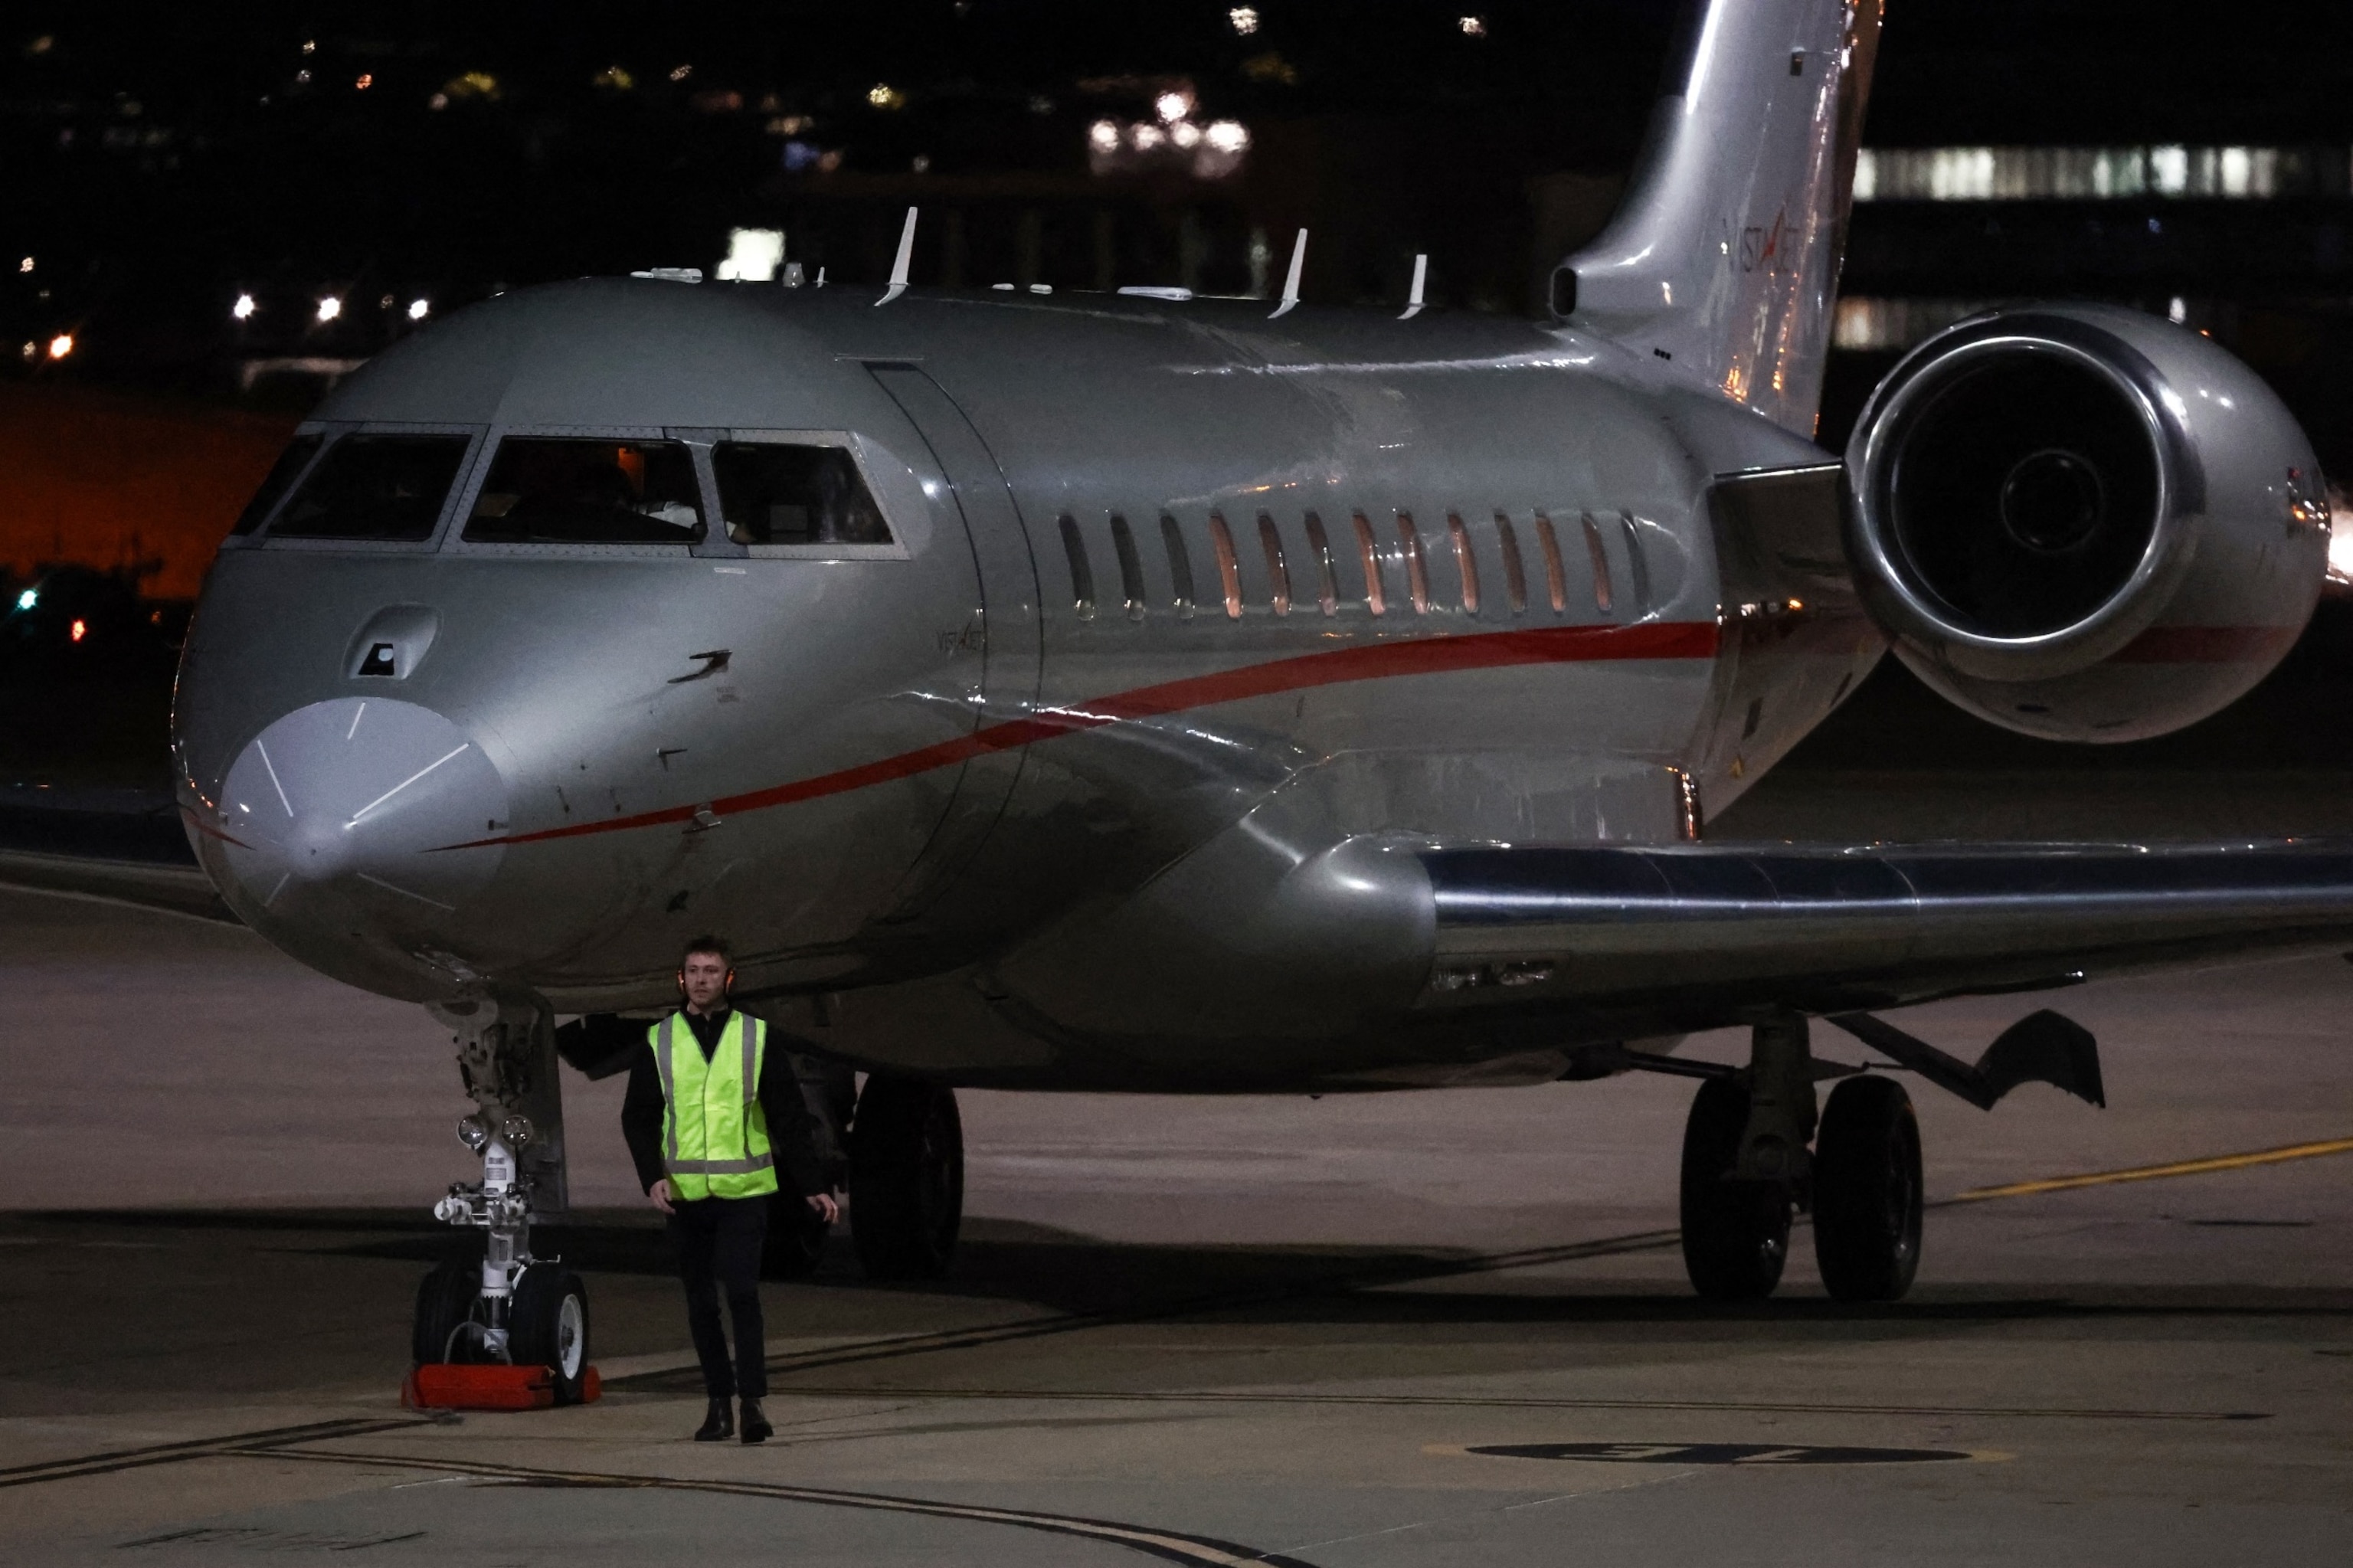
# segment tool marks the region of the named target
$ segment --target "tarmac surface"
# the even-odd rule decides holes
[[[1780,1296],[1755,1308],[1713,1308],[1690,1297],[1674,1242],[1674,1175],[1688,1082],[1638,1075],[1588,1085],[1350,1098],[1186,1101],[967,1093],[968,1239],[954,1277],[926,1288],[865,1285],[841,1237],[814,1282],[767,1287],[776,1440],[762,1448],[687,1442],[702,1404],[663,1238],[635,1192],[616,1126],[620,1082],[565,1081],[577,1224],[539,1238],[587,1276],[606,1397],[574,1409],[430,1421],[397,1407],[415,1281],[448,1243],[426,1208],[472,1164],[448,1134],[466,1105],[440,1033],[422,1013],[313,977],[240,930],[43,895],[0,894],[6,1085],[0,1114],[0,1563],[1798,1563],[2342,1564],[2353,1558],[2353,971],[2333,957],[2094,985],[2055,998],[1976,999],[1904,1013],[1905,1026],[1967,1056],[2032,1006],[2055,1003],[2099,1034],[2111,1105],[2101,1112],[2032,1085],[1986,1115],[1916,1084],[1934,1209],[1918,1286],[1894,1307],[1843,1308],[1820,1295],[1803,1230]],[[2042,1177],[2122,1173],[2060,1190],[1968,1195]],[[2285,1155],[2165,1175],[2178,1162],[2271,1150]],[[1694,1041],[1693,1054],[1735,1055],[1729,1035]],[[1824,1029],[1825,1057],[1864,1054]]]

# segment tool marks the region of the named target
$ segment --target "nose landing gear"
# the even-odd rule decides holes
[[[481,993],[433,1007],[436,1017],[453,1027],[461,1073],[479,1110],[458,1124],[459,1139],[483,1160],[481,1181],[455,1183],[433,1211],[438,1220],[484,1233],[480,1254],[442,1263],[419,1286],[411,1341],[422,1388],[425,1369],[450,1365],[511,1368],[550,1397],[528,1403],[570,1404],[595,1397],[586,1291],[577,1274],[530,1254],[530,1231],[534,1219],[564,1213],[566,1203],[560,1094],[552,1018],[537,999]],[[487,1402],[512,1406],[516,1391],[499,1389]]]
[[[849,1188],[852,1235],[861,1265],[871,1277],[885,1279],[934,1278],[947,1272],[960,1227],[964,1177],[961,1125],[953,1089],[914,1079],[872,1074],[859,1097],[849,1136]]]

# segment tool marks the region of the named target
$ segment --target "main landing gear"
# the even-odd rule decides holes
[[[554,1404],[572,1404],[588,1396],[590,1322],[586,1288],[576,1273],[529,1251],[532,1223],[566,1209],[561,1099],[552,1017],[535,999],[484,992],[432,1007],[436,1017],[454,1030],[461,1075],[479,1108],[458,1125],[459,1139],[483,1160],[480,1181],[455,1183],[433,1213],[446,1224],[483,1232],[482,1245],[435,1267],[419,1285],[413,1329],[412,1355],[419,1367],[451,1363],[547,1369]]]
[[[862,1266],[871,1277],[891,1280],[934,1278],[945,1274],[954,1255],[960,1224],[965,1174],[961,1123],[953,1089],[920,1080],[871,1074],[858,1099],[849,1135],[849,1195],[852,1237]]]
[[[1894,1301],[1908,1292],[1919,1265],[1923,1229],[1922,1145],[1916,1118],[1903,1085],[1859,1067],[1818,1062],[1811,1054],[1806,1017],[1784,1013],[1754,1025],[1750,1065],[1734,1070],[1630,1054],[1638,1066],[1705,1075],[1687,1118],[1681,1165],[1682,1244],[1689,1277],[1699,1295],[1720,1301],[1753,1301],[1771,1295],[1784,1273],[1793,1214],[1810,1209],[1816,1264],[1827,1293],[1841,1302]],[[1926,1079],[1987,1110],[2021,1082],[2044,1082],[2096,1106],[2105,1103],[2094,1041],[2080,1025],[2046,1010],[2006,1030],[1975,1065],[1962,1062],[1867,1013],[1837,1014],[1828,1020]],[[1840,1079],[1818,1114],[1815,1084],[1827,1077]]]

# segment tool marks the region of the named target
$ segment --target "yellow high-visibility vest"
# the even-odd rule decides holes
[[[649,1044],[655,1055],[665,1100],[664,1158],[675,1199],[695,1201],[707,1197],[747,1198],[778,1192],[779,1186],[758,1088],[766,1044],[765,1025],[737,1010],[731,1014],[708,1061],[684,1017],[674,1013],[649,1030]]]

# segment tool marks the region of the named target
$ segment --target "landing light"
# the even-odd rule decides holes
[[[54,361],[61,361],[74,351],[76,341],[71,334],[60,334],[51,339],[47,345],[47,356]]]
[[[316,321],[322,324],[334,321],[342,314],[343,303],[338,296],[327,296],[317,302]]]
[[[428,314],[430,306],[428,301],[422,297],[410,302],[406,312],[408,318],[414,321],[421,321]]]
[[[254,297],[248,293],[239,293],[231,308],[231,313],[234,318],[240,321],[248,320],[255,314],[258,305]]]

